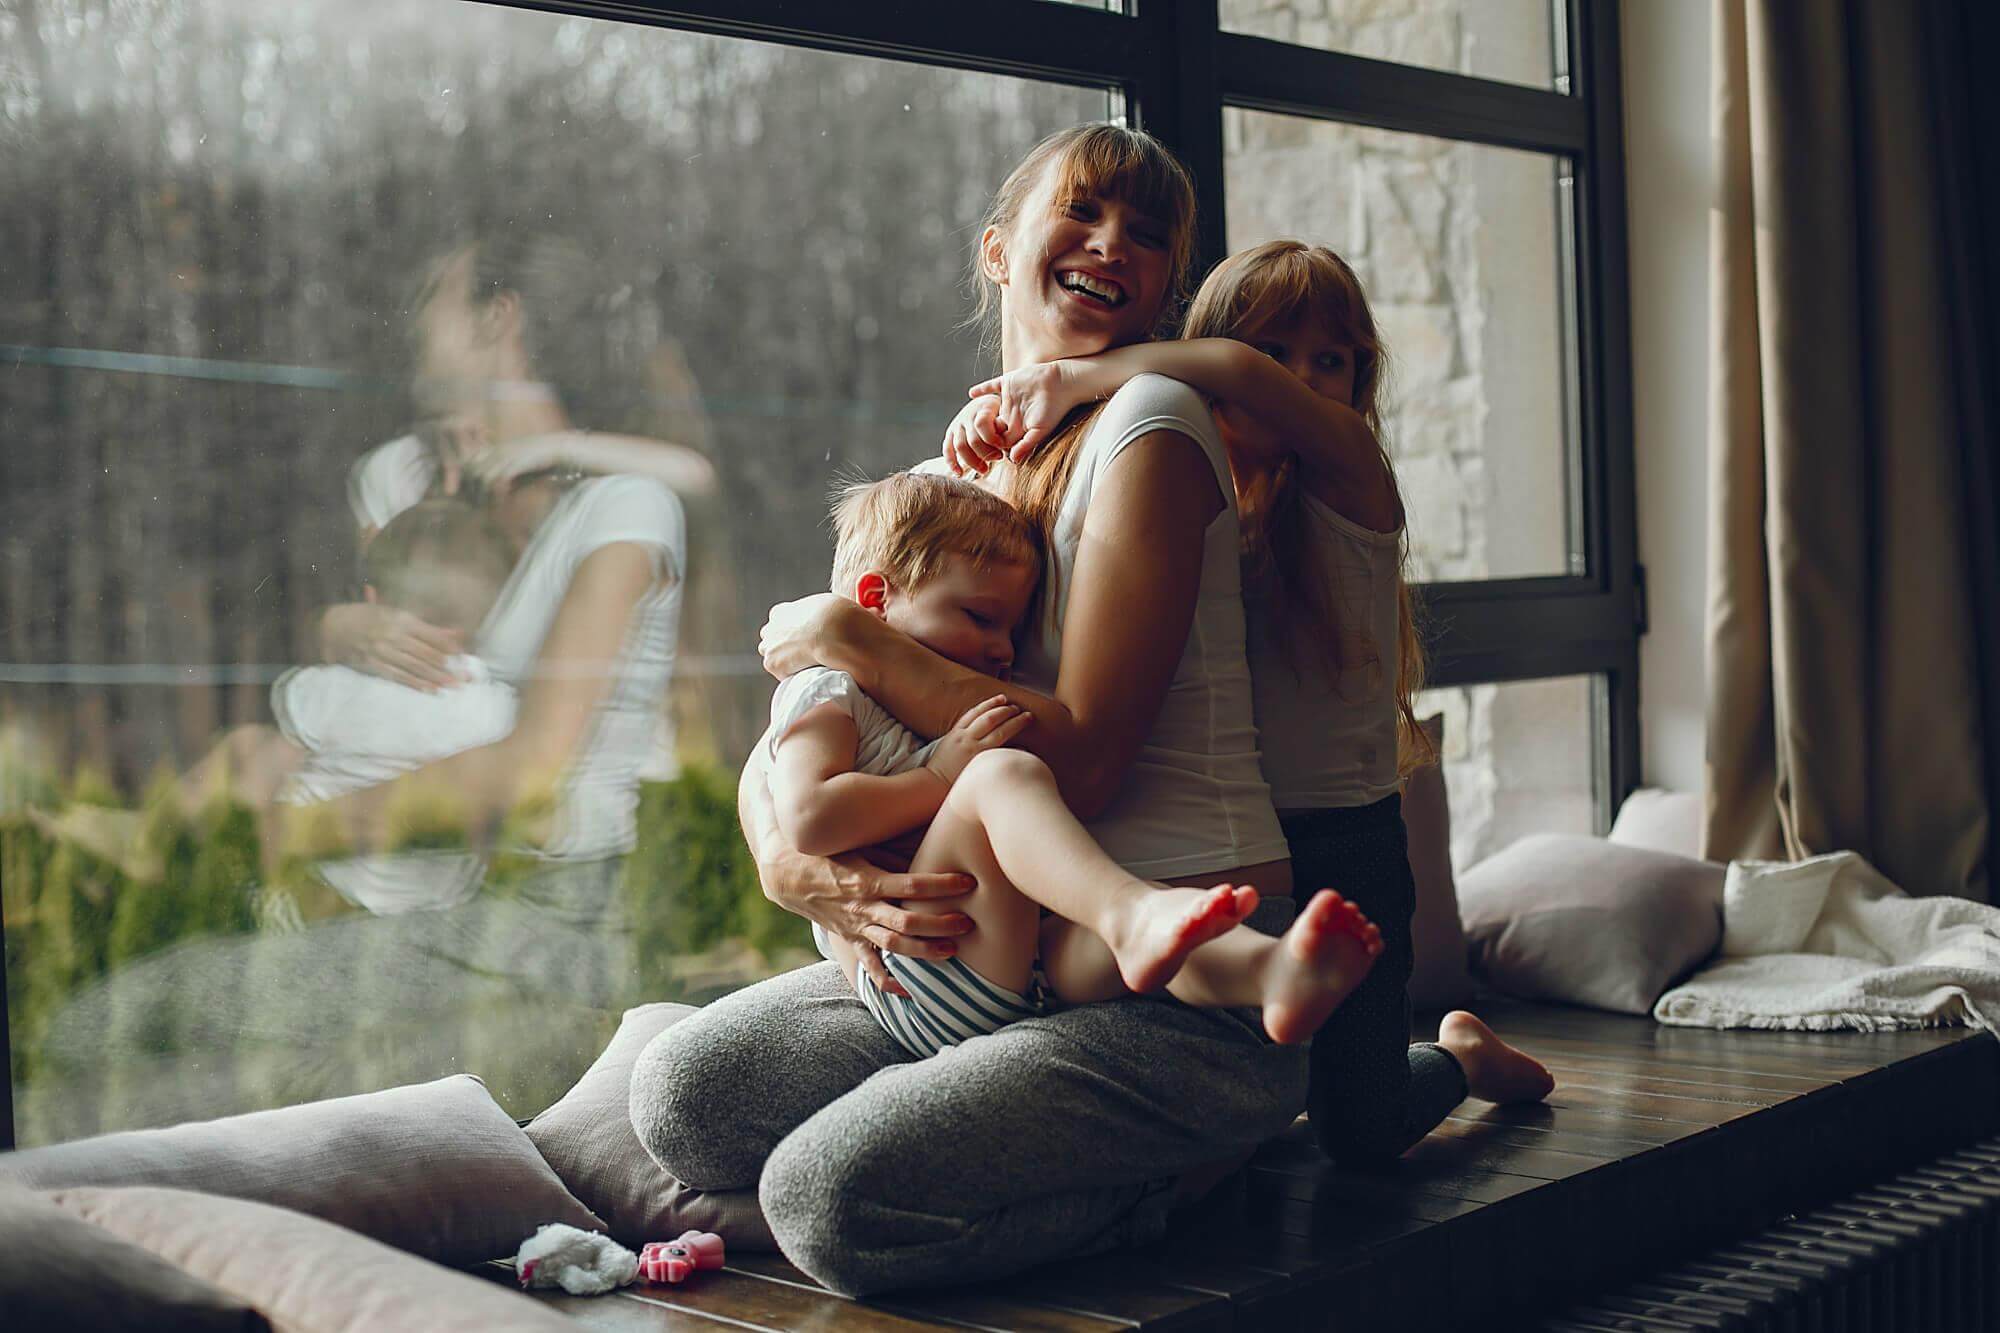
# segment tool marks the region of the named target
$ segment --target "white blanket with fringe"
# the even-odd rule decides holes
[[[1717,961],[1658,999],[1653,1013],[1658,1022],[1679,1026],[1871,1031],[1962,1024],[1991,1031],[2000,1020],[2000,909],[1956,897],[1909,897],[1856,853],[1838,852],[1794,862],[1732,862],[1724,885],[1724,937]]]

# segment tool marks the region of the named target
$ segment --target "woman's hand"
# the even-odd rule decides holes
[[[327,661],[342,663],[416,689],[430,691],[455,687],[463,682],[448,666],[448,658],[465,651],[461,633],[435,626],[406,611],[376,603],[350,603],[328,607],[321,620],[322,654]]]
[[[1032,715],[1011,702],[1003,695],[997,695],[973,706],[962,715],[950,731],[939,739],[924,764],[950,787],[973,758],[986,751],[1005,747],[1033,721]]]
[[[438,470],[434,484],[436,493],[443,496],[453,496],[457,494],[468,471],[470,460],[486,452],[490,446],[483,421],[469,414],[437,418],[423,423],[417,429],[417,435],[428,447]]]
[[[773,605],[760,632],[759,649],[766,672],[781,681],[812,665],[826,665],[826,645],[832,640],[842,619],[849,614],[866,614],[852,601],[829,592]]]
[[[896,994],[905,994],[881,961],[880,950],[941,962],[958,952],[954,937],[973,929],[973,921],[963,913],[919,914],[899,905],[907,899],[942,899],[962,896],[977,887],[972,876],[958,873],[910,873],[885,869],[860,852],[825,859],[793,852],[759,867],[765,895],[786,910],[815,922],[830,933],[855,943],[862,965],[881,988]]]
[[[991,395],[998,398],[995,429],[1005,444],[1005,458],[1017,464],[1025,461],[1077,406],[1102,396],[1091,380],[1088,364],[1074,358],[1023,367],[972,386],[967,395],[975,401]]]

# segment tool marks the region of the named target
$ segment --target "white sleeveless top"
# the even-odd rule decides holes
[[[1398,587],[1400,530],[1379,534],[1353,522],[1311,496],[1302,494],[1313,560],[1332,574],[1337,592],[1337,611],[1346,641],[1342,668],[1335,672],[1307,649],[1296,666],[1279,645],[1270,618],[1273,590],[1254,581],[1245,595],[1256,718],[1263,749],[1263,767],[1277,809],[1286,811],[1354,807],[1375,803],[1399,790],[1394,684],[1398,658]]]
[[[1153,879],[1184,877],[1288,858],[1289,852],[1260,766],[1246,649],[1234,488],[1221,439],[1201,395],[1179,381],[1151,374],[1134,377],[1105,404],[1090,428],[1051,536],[1043,621],[1023,644],[1014,675],[1030,688],[1052,693],[1062,649],[1062,626],[1086,513],[1099,478],[1124,448],[1153,431],[1168,430],[1193,438],[1207,456],[1225,503],[1203,536],[1203,562],[1194,621],[1158,716],[1111,805],[1087,826],[1104,850],[1132,874]]]

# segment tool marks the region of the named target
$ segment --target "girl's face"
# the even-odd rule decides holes
[[[1021,363],[1090,354],[1146,338],[1156,322],[1168,291],[1173,237],[1170,224],[1118,199],[1088,193],[1063,203],[1056,198],[1060,175],[1052,162],[1006,235],[991,227],[982,239],[982,261],[988,277],[1002,289],[1003,350]]]
[[[1322,324],[1302,317],[1288,320],[1275,320],[1236,335],[1239,339],[1273,358],[1320,396],[1353,408],[1356,369],[1354,347],[1336,339]]]

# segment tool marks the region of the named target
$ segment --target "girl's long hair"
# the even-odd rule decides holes
[[[1059,209],[1082,196],[1115,198],[1161,221],[1170,233],[1167,293],[1152,332],[1157,336],[1169,329],[1184,297],[1195,246],[1195,199],[1191,176],[1171,151],[1149,134],[1110,123],[1091,123],[1062,130],[1040,141],[1013,170],[998,189],[975,236],[972,271],[978,299],[974,320],[987,326],[989,339],[997,338],[999,289],[983,277],[978,239],[990,227],[1008,236],[1034,192],[1050,172],[1056,173],[1055,206]],[[1073,474],[1080,445],[1100,405],[1082,406],[1021,465],[1001,464],[1007,496],[1049,540]],[[1044,594],[1045,608],[1058,602],[1052,591]]]
[[[1402,499],[1384,442],[1381,402],[1389,364],[1364,292],[1350,266],[1329,248],[1278,239],[1230,255],[1207,276],[1190,307],[1182,336],[1237,338],[1274,322],[1309,321],[1352,350],[1354,361],[1353,405],[1375,439],[1382,470],[1401,513]],[[1311,538],[1294,456],[1277,467],[1240,477],[1238,502],[1247,573],[1275,585],[1271,624],[1280,650],[1295,671],[1316,660],[1334,676],[1356,665],[1383,666],[1385,646],[1373,643],[1360,626],[1349,632],[1341,624],[1339,589],[1331,566],[1311,558]],[[1404,774],[1436,759],[1435,747],[1417,721],[1412,698],[1422,688],[1425,660],[1408,573],[1407,524],[1398,540],[1398,610],[1392,686],[1398,715],[1399,770]]]

